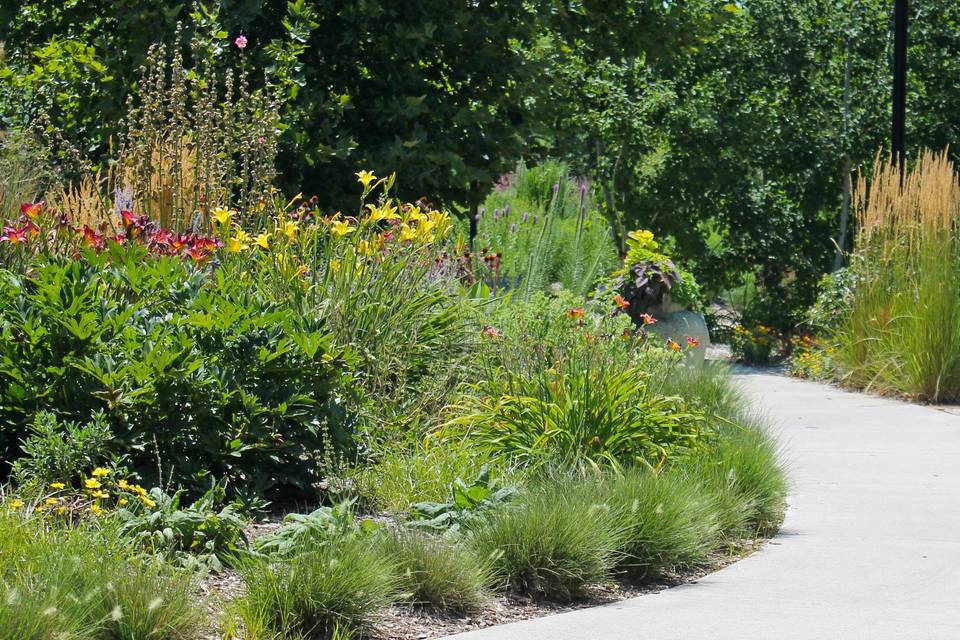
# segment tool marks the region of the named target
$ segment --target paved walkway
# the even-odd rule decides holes
[[[624,602],[457,635],[458,640],[835,640],[960,640],[960,417],[940,410],[839,391],[826,386],[771,375],[747,373],[738,377],[746,390],[763,407],[778,430],[791,471],[792,489],[786,521],[780,535],[756,554],[694,583]]]

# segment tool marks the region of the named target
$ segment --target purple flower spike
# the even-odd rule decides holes
[[[553,193],[556,194],[559,189],[560,185],[559,182],[558,182],[553,185]]]
[[[533,224],[537,224],[538,220],[538,216],[536,215],[534,215],[533,218]]]
[[[530,216],[530,213],[528,212],[523,213],[522,222],[527,222]]]
[[[517,225],[516,223],[512,223],[510,229],[511,233],[515,233],[517,230]]]

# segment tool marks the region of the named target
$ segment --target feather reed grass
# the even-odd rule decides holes
[[[858,275],[851,312],[836,334],[837,356],[845,381],[855,386],[882,393],[895,393],[930,402],[948,402],[960,399],[960,180],[946,152],[937,153],[926,151],[902,173],[894,164],[878,156],[869,182],[862,174],[856,184],[854,202],[858,231],[856,252],[851,265]]]

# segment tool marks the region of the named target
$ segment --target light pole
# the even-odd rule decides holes
[[[893,74],[892,127],[891,139],[892,147],[892,161],[901,168],[901,177],[905,164],[905,139],[907,46],[908,0],[894,0],[894,41]]]

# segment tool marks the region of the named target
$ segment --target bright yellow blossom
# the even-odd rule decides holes
[[[297,222],[290,220],[286,220],[283,224],[281,228],[282,233],[287,236],[288,240],[292,240],[296,234],[298,230],[299,226]]]
[[[55,505],[59,502],[58,498],[53,497],[49,497],[45,499],[45,504],[50,506]]]
[[[400,237],[401,241],[412,240],[416,238],[417,234],[416,230],[404,223],[400,228]]]
[[[92,492],[93,497],[97,498],[98,499],[107,499],[111,496],[108,492],[101,490],[100,490],[93,493]]]
[[[212,219],[221,226],[229,226],[232,216],[232,212],[228,209],[224,207],[220,207],[213,210],[211,214]]]
[[[118,505],[121,506],[125,506],[127,505],[129,501],[125,498],[120,498],[118,501]]]
[[[254,243],[264,249],[269,249],[269,243],[270,237],[269,233],[264,232],[255,237]]]
[[[156,502],[147,496],[140,496],[140,500],[144,503],[143,504],[149,508],[153,508],[157,506]]]
[[[355,229],[347,221],[337,220],[331,224],[331,234],[335,237],[339,238],[353,232]]]
[[[228,240],[228,250],[232,253],[236,253],[250,248],[250,237],[248,233],[241,229],[238,229],[233,237]]]
[[[93,514],[97,516],[101,515],[105,511],[97,504],[95,503],[90,505],[90,510]]]
[[[65,488],[65,484],[61,482],[54,482],[50,484],[50,488],[56,490],[61,490]]]
[[[93,490],[101,488],[101,483],[94,478],[90,478],[85,480],[84,484],[85,488]]]
[[[358,181],[363,185],[365,190],[369,189],[371,184],[376,178],[373,172],[369,171],[361,171],[354,174],[358,177]]]
[[[97,467],[92,471],[91,475],[98,478],[102,478],[107,476],[111,473],[108,469],[101,467]]]
[[[132,485],[130,485],[126,479],[121,479],[118,483],[118,487],[122,490],[128,491],[133,489]]]
[[[10,502],[10,507],[13,509],[17,509],[22,508],[25,504],[23,500],[17,499],[15,499]]]

